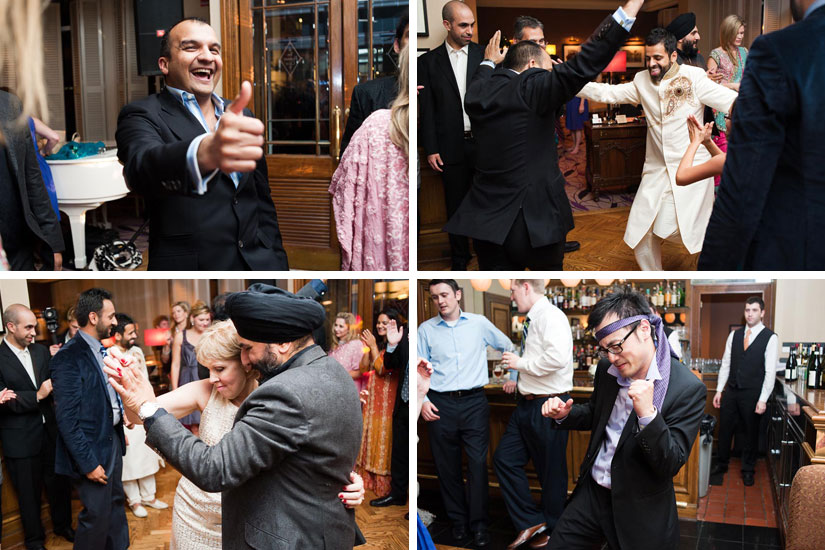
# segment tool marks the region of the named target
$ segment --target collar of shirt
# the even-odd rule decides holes
[[[20,357],[25,356],[31,355],[27,347],[21,350],[16,345],[12,343],[8,335],[5,339],[6,343],[9,347],[14,352],[16,356]]]
[[[527,313],[526,316],[531,322],[535,320],[537,316],[539,316],[541,312],[549,308],[550,304],[549,300],[546,296],[542,296],[541,298],[536,301]]]
[[[453,48],[445,39],[445,46],[447,50],[448,54],[452,55],[453,54],[463,53],[469,56],[469,43],[461,48],[457,49]]]
[[[646,375],[645,380],[661,380],[662,378],[658,368],[655,353],[654,354]],[[626,378],[620,375],[618,370],[612,363],[607,372],[616,378],[619,385],[625,387],[629,387],[634,379]]]
[[[100,359],[99,363],[103,363],[101,354],[99,353],[99,349],[102,345],[100,341],[81,330],[78,332],[92,350],[93,354]]]
[[[817,9],[822,7],[825,6],[825,0],[815,0],[809,7],[806,11],[803,17],[803,20],[808,17],[811,13]]]
[[[437,324],[442,325],[449,326],[448,321],[443,318],[439,313],[437,316],[439,320]],[[461,309],[459,314],[459,318],[455,321],[459,322],[461,319],[467,320],[468,318],[466,314]]]
[[[183,104],[185,108],[194,114],[208,133],[210,130],[205,120],[198,101],[192,93],[169,86],[165,87]],[[215,115],[219,120],[223,114],[225,107],[222,98],[213,92],[211,97],[215,110]],[[197,109],[197,113],[193,110],[192,104]]]

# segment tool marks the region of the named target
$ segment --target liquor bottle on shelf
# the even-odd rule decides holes
[[[807,357],[804,351],[804,349],[801,343],[798,343],[797,346],[797,378],[802,380],[803,384],[807,384]]]
[[[788,360],[785,371],[785,380],[790,382],[797,380],[797,367],[796,346],[791,346],[790,354]]]
[[[820,343],[818,346],[817,371],[816,369],[816,389],[825,389],[825,380],[823,380],[823,376],[825,376],[825,364],[823,361],[823,351],[822,346]]]
[[[818,360],[818,356],[816,352],[816,345],[813,345],[811,350],[807,368],[807,389],[817,389],[817,372],[820,367]]]
[[[670,307],[671,303],[671,294],[670,285],[666,283],[665,287],[664,300],[664,306],[666,307]]]

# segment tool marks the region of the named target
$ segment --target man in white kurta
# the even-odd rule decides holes
[[[624,241],[632,248],[640,269],[661,271],[661,244],[663,239],[675,240],[678,236],[691,254],[700,253],[714,198],[713,177],[685,186],[676,186],[675,174],[690,141],[687,126],[687,117],[692,114],[701,122],[705,105],[727,113],[738,94],[711,81],[701,68],[676,64],[675,38],[663,29],[654,29],[646,40],[645,53],[648,70],[638,72],[632,82],[616,85],[588,83],[578,95],[589,100],[613,104],[642,104],[648,127],[646,143],[646,156],[641,182],[630,211]],[[705,149],[699,149],[693,164],[703,163],[711,157]]]

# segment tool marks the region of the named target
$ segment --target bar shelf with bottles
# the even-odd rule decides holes
[[[788,359],[779,368],[773,393],[768,404],[767,459],[779,529],[784,540],[788,522],[790,489],[794,475],[799,468],[812,464],[825,464],[825,362],[823,358],[824,342],[783,342],[782,351],[788,353]]]
[[[689,308],[684,306],[688,301],[688,294],[690,287],[690,280],[616,280],[607,285],[585,280],[571,286],[556,284],[556,280],[551,280],[545,289],[545,294],[549,300],[566,314],[570,321],[574,344],[574,386],[592,387],[592,377],[599,360],[596,342],[591,333],[587,331],[587,318],[593,306],[604,296],[625,289],[640,291],[647,296],[663,319],[665,326],[677,332],[682,345],[683,358],[689,361]],[[519,314],[513,302],[511,309],[513,322],[511,326],[511,337],[519,346],[521,341],[521,328],[525,315]]]

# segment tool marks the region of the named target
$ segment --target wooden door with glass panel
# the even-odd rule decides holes
[[[340,257],[328,187],[337,163],[352,90],[357,83],[392,72],[398,58],[391,55],[396,22],[409,7],[406,0],[225,0],[222,4],[222,36],[224,44],[224,96],[233,98],[244,78],[254,83],[253,111],[265,124],[265,149],[271,193],[277,209],[280,229],[291,267],[307,269],[340,269]]]

